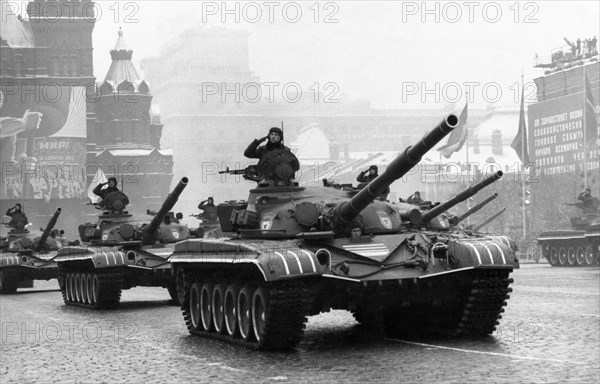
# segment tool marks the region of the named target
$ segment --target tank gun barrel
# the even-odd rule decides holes
[[[462,191],[452,198],[442,203],[431,209],[423,214],[421,218],[422,222],[427,222],[438,215],[447,210],[473,196],[477,193],[482,189],[494,182],[502,177],[503,173],[501,170],[491,176],[469,187]]]
[[[37,249],[41,248],[46,241],[52,230],[56,224],[58,218],[61,212],[61,208],[57,208],[47,225],[38,241],[38,242],[36,246]]]
[[[183,177],[179,182],[175,188],[167,197],[160,209],[154,217],[151,222],[144,230],[143,234],[144,240],[152,237],[157,230],[161,223],[164,218],[177,202],[178,198],[183,191],[187,185],[188,181],[188,177]]]
[[[490,196],[481,202],[477,204],[469,209],[464,213],[458,217],[454,217],[451,221],[452,225],[456,225],[463,221],[468,217],[475,213],[481,209],[490,202],[497,198],[498,194],[499,193],[494,193],[494,194]]]
[[[459,118],[455,115],[450,115],[433,129],[424,135],[422,139],[416,145],[406,148],[404,152],[393,160],[388,166],[385,171],[373,180],[351,199],[340,206],[337,215],[342,221],[348,222],[352,220],[376,198],[383,190],[402,177],[411,169],[419,163],[423,155],[429,151],[457,126]]]
[[[474,227],[473,230],[476,231],[477,231],[483,227],[488,224],[506,211],[506,208],[503,208],[503,209],[499,211],[485,220],[480,224]]]

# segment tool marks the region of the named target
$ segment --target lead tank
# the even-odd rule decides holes
[[[570,218],[571,225],[571,229],[555,230],[542,232],[537,239],[543,254],[552,267],[589,267],[598,266],[600,261],[600,213],[597,207],[597,202],[594,207],[584,207],[584,203],[580,203],[569,204],[576,207],[582,211],[580,215]]]
[[[305,317],[333,309],[350,310],[360,322],[383,328],[388,335],[443,334],[481,337],[493,332],[508,297],[511,271],[517,267],[514,242],[477,233],[471,235],[453,226],[438,212],[428,213],[417,206],[408,204],[398,205],[377,199],[381,192],[419,163],[423,155],[447,135],[458,123],[457,116],[451,115],[390,163],[386,170],[359,191],[353,188],[301,187],[292,179],[299,166],[298,160],[290,151],[280,150],[268,152],[257,165],[246,168],[245,178],[257,181],[246,202],[217,206],[223,232],[237,232],[237,236],[219,239],[190,239],[177,243],[170,259],[177,282],[178,296],[186,325],[191,334],[221,340],[255,349],[275,350],[292,348],[302,339]]]
[[[174,243],[191,236],[188,227],[173,220],[173,216],[170,212],[189,181],[184,177],[166,199],[160,209],[151,220],[146,216],[129,214],[125,209],[129,201],[126,195],[119,191],[109,193],[103,200],[102,204],[104,211],[98,218],[98,222],[80,225],[79,230],[83,246],[71,246],[60,249],[56,258],[59,268],[59,282],[65,304],[81,306],[97,309],[113,308],[119,304],[122,290],[138,286],[155,286],[167,288],[172,298],[176,298],[175,284],[168,258],[173,251]]]
[[[27,228],[12,228],[0,240],[0,294],[16,293],[18,288],[33,287],[33,280],[50,280],[58,277],[58,267],[54,259],[61,244],[50,236],[61,212],[61,208],[57,209],[41,233],[32,231]]]

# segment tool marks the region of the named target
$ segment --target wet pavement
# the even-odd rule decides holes
[[[513,291],[500,326],[493,336],[480,340],[441,339],[397,340],[380,337],[357,326],[351,315],[343,311],[336,311],[309,318],[304,340],[295,351],[284,353],[256,352],[188,335],[179,308],[168,305],[169,296],[166,290],[158,288],[140,288],[124,291],[119,310],[96,311],[64,305],[56,281],[36,281],[35,288],[21,290],[15,295],[0,296],[0,382],[129,382],[200,382],[422,382],[474,383],[479,382],[554,382],[597,383],[600,379],[600,269],[554,268],[545,263],[524,265],[513,273]]]

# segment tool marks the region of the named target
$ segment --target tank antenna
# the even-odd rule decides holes
[[[284,136],[285,138],[284,131],[284,125],[282,120],[281,122],[282,138],[281,143],[283,147],[284,145]]]

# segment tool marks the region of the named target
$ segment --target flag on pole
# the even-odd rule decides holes
[[[511,145],[511,147],[515,150],[523,164],[529,163],[528,149],[527,140],[527,129],[525,119],[524,96],[524,88],[522,88],[521,100],[519,122],[518,132]]]
[[[586,145],[589,145],[590,142],[595,143],[597,139],[598,131],[598,123],[596,114],[595,105],[590,85],[586,73],[585,78],[585,85],[584,83],[586,99],[585,100],[585,104],[586,128]]]
[[[90,200],[92,204],[98,203],[101,199],[101,198],[93,193],[93,189],[99,184],[102,183],[106,183],[108,180],[101,168],[98,168],[98,169],[93,179],[90,183],[87,190],[87,195]]]
[[[450,158],[453,153],[461,150],[466,141],[467,137],[467,129],[466,122],[468,114],[468,101],[459,117],[459,121],[457,127],[451,132],[447,143],[439,148],[438,150],[446,159]]]

